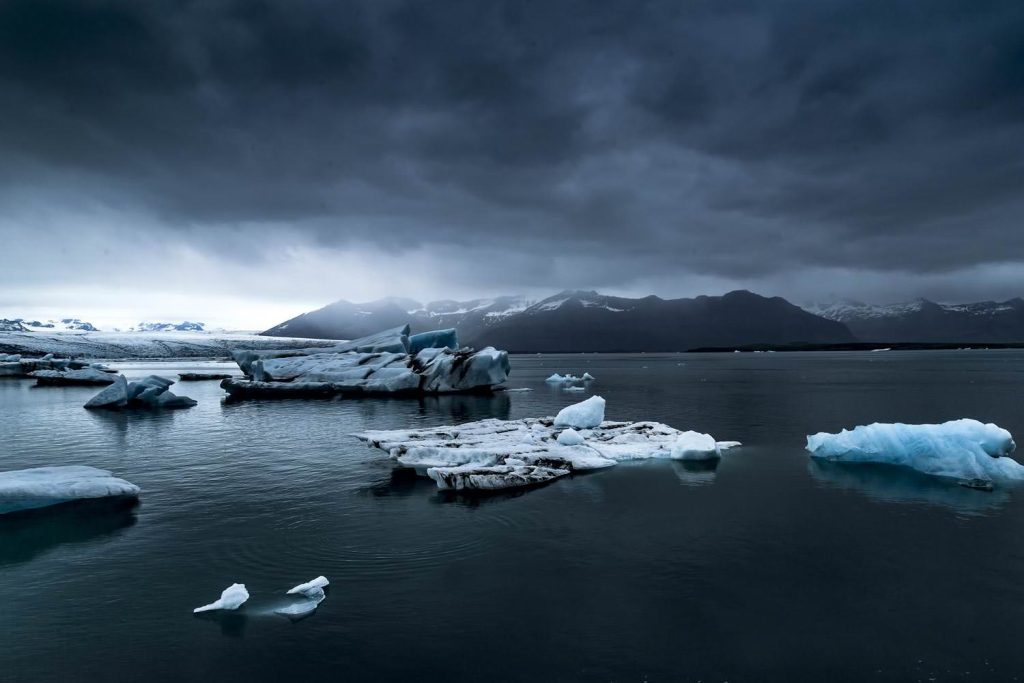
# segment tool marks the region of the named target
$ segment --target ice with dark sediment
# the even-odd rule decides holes
[[[723,449],[740,444],[736,442],[715,442],[711,436],[678,430],[658,422],[617,422],[604,420],[604,399],[596,396],[568,407],[559,413],[562,419],[549,417],[514,420],[489,419],[458,425],[409,430],[366,431],[353,435],[371,446],[386,451],[398,466],[411,469],[434,480],[440,489],[461,490],[490,490],[525,487],[542,484],[575,472],[603,469],[624,461],[652,458],[689,459],[718,456]]]
[[[490,391],[507,380],[510,369],[507,352],[488,347],[477,351],[459,347],[455,329],[439,330],[409,336],[409,326],[405,325],[328,349],[236,352],[234,356],[246,379],[225,379],[221,386],[234,398],[312,397],[345,394],[393,394],[402,395]]]

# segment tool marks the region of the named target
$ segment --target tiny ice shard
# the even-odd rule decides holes
[[[219,599],[209,604],[194,609],[193,612],[198,613],[216,610],[235,610],[248,600],[249,594],[244,584],[234,583],[223,591]]]
[[[584,429],[598,427],[604,421],[605,399],[599,396],[593,396],[584,401],[564,408],[556,415],[554,422],[556,427],[571,427]]]
[[[318,577],[308,582],[298,585],[287,591],[287,594],[306,594],[306,595],[320,591],[329,585],[329,581],[323,576],[318,576]]]

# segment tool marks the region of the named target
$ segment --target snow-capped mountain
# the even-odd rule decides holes
[[[1024,299],[1016,298],[1001,302],[988,301],[964,304],[941,304],[924,299],[889,305],[875,305],[854,301],[842,301],[824,304],[809,304],[803,308],[817,315],[846,324],[858,339],[866,341],[899,342],[1011,342],[1024,341]]]
[[[127,331],[137,332],[201,332],[205,331],[205,323],[184,321],[180,323],[158,322],[141,322]]]
[[[702,346],[726,346],[759,343],[816,342],[844,342],[854,340],[848,329],[841,323],[817,317],[780,298],[768,298],[740,290],[718,297],[701,296],[694,299],[628,298],[603,295],[592,291],[565,291],[534,303],[519,295],[459,302],[441,301],[423,305],[405,299],[387,299],[361,304],[340,301],[297,317],[266,331],[265,335],[325,338],[353,338],[408,322],[417,331],[455,326],[463,343],[474,346],[492,345],[515,352],[646,351],[679,351]]]
[[[23,331],[27,332],[36,331],[54,332],[59,331],[79,331],[94,332],[99,330],[94,325],[76,318],[65,318],[57,320],[27,320],[22,318],[0,320],[0,331]]]

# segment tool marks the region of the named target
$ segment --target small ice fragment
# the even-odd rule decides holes
[[[194,609],[193,612],[197,613],[215,610],[235,610],[248,600],[249,594],[244,584],[234,583],[223,591],[220,598],[214,602]]]
[[[585,381],[592,381],[597,379],[588,372],[585,372],[582,377],[581,379]]]
[[[686,431],[679,435],[671,450],[671,458],[677,460],[706,460],[719,458],[720,454],[716,442],[712,436],[694,431]]]
[[[295,594],[299,593],[307,595],[320,591],[329,585],[329,581],[323,576],[318,576],[318,577],[308,582],[298,585],[287,591],[287,594]]]

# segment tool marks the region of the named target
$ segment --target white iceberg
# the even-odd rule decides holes
[[[1024,466],[1007,456],[1015,450],[1015,444],[1010,433],[994,424],[984,424],[974,419],[961,419],[940,424],[888,424],[876,423],[833,434],[823,432],[807,436],[807,449],[813,457],[839,462],[880,463],[910,467],[926,474],[954,479],[968,485],[986,489],[994,481],[1024,480]]]
[[[615,422],[598,420],[594,425],[594,417],[604,417],[604,399],[593,397],[573,407],[585,418],[585,426],[559,425],[557,418],[530,418],[510,421],[490,419],[465,424],[416,430],[369,431],[353,435],[371,446],[386,451],[397,463],[435,481],[440,489],[467,490],[490,490],[538,485],[571,473],[602,469],[627,460],[681,457],[680,443],[693,441],[692,432],[683,432],[658,422]],[[710,448],[702,437],[699,447],[717,452],[737,442],[713,442]],[[694,451],[692,446],[682,450]]]
[[[294,619],[303,617],[312,613],[326,597],[325,588],[329,585],[329,581],[322,575],[312,580],[298,585],[287,591],[287,595],[301,595],[304,600],[273,610],[278,614]]]
[[[568,406],[560,411],[556,416],[554,422],[555,426],[579,428],[585,429],[600,426],[604,419],[606,401],[601,397],[595,395],[582,402]]]
[[[139,487],[127,481],[115,477],[108,471],[86,466],[52,466],[10,471],[0,473],[0,514],[44,507],[80,500],[107,498],[118,498],[133,499],[138,497],[140,491]]]
[[[152,375],[137,381],[128,382],[124,375],[117,375],[113,383],[89,400],[84,407],[88,409],[105,409],[114,410],[130,408],[176,409],[194,407],[198,403],[189,397],[176,395],[168,390],[174,381],[163,377]]]
[[[249,594],[244,584],[234,583],[223,591],[219,599],[209,604],[194,609],[192,613],[198,613],[216,610],[236,610],[249,599]]]

